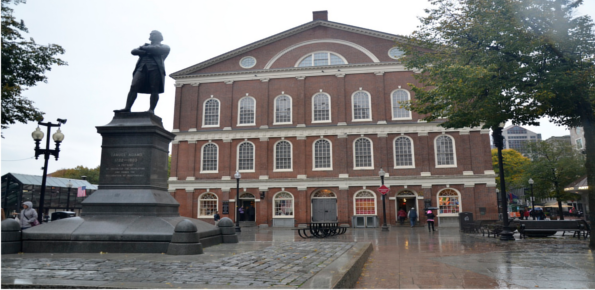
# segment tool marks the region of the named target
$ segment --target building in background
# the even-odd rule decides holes
[[[425,116],[402,109],[402,104],[416,98],[407,83],[417,83],[412,71],[405,68],[398,59],[403,55],[394,42],[406,40],[400,36],[329,21],[326,11],[317,11],[310,22],[220,55],[172,74],[176,88],[171,170],[168,189],[180,204],[180,215],[212,221],[215,210],[234,220],[236,203],[247,209],[239,218],[246,224],[289,227],[310,222],[328,221],[372,227],[381,223],[383,215],[381,196],[377,190],[381,183],[379,172],[381,168],[385,171],[385,184],[390,187],[386,202],[388,224],[396,224],[396,210],[415,208],[419,211],[427,206],[437,207],[438,225],[458,227],[458,212],[472,212],[475,219],[498,219],[494,175],[489,147],[489,130],[479,128],[447,129],[438,126],[443,119],[430,123],[420,120]],[[236,192],[235,171],[241,172],[240,193]],[[421,222],[426,220],[420,211]]]
[[[545,140],[545,142],[562,142],[566,143],[571,144],[571,136],[569,135],[565,135],[563,136],[553,136]]]
[[[584,132],[583,127],[577,127],[573,128],[570,128],[570,137],[572,145],[578,150],[585,150],[586,146],[585,143]]]
[[[503,136],[505,141],[503,149],[513,149],[519,152],[524,155],[526,155],[527,151],[526,143],[530,141],[538,141],[542,140],[541,134],[537,133],[516,125],[511,125],[503,129]],[[495,148],[492,143],[492,149]]]

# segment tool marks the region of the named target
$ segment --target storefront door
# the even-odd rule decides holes
[[[337,211],[337,199],[335,198],[332,199],[324,198],[322,199],[312,199],[312,222],[335,222],[338,220]]]

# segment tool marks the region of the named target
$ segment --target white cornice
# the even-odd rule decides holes
[[[332,126],[316,127],[284,128],[262,130],[258,129],[224,131],[182,132],[175,132],[176,136],[174,142],[205,140],[219,140],[263,138],[296,137],[299,139],[303,139],[308,136],[315,136],[336,135],[340,136],[347,135],[356,135],[369,134],[384,135],[389,134],[412,133],[418,134],[422,132],[426,134],[430,132],[457,132],[480,131],[479,127],[473,128],[445,129],[437,125],[440,123],[415,123],[405,123],[381,125],[377,124],[350,126]]]

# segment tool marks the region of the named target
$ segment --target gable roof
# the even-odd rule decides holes
[[[274,35],[233,50],[192,66],[170,74],[170,77],[175,79],[190,73],[210,66],[236,56],[282,39],[319,26],[332,28],[370,36],[393,41],[399,41],[403,42],[407,39],[403,36],[363,28],[344,24],[330,21],[320,20],[315,20]]]

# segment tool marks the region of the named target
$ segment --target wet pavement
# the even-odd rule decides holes
[[[381,232],[380,228],[368,229],[349,229],[346,234],[325,239],[302,239],[293,230],[264,228],[243,228],[239,244],[227,244],[205,248],[205,255],[191,256],[173,256],[153,254],[32,254],[2,255],[2,284],[25,284],[34,277],[38,286],[45,281],[49,284],[60,281],[60,285],[85,286],[89,287],[98,286],[104,281],[121,282],[118,287],[185,288],[198,285],[210,288],[297,288],[314,275],[327,269],[332,262],[355,245],[363,243],[371,243],[374,249],[354,287],[359,288],[580,288],[595,288],[595,253],[588,249],[587,241],[558,234],[551,238],[518,240],[505,242],[475,234],[464,234],[455,229],[442,229],[430,234],[425,228],[392,227],[389,232]]]

